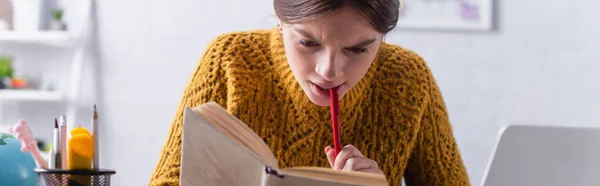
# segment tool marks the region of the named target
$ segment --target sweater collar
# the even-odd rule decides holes
[[[319,112],[328,114],[328,107],[322,107],[312,103],[295,78],[290,67],[289,66],[283,43],[282,37],[277,27],[276,27],[269,30],[270,54],[273,61],[273,71],[278,75],[285,90],[293,102],[294,106],[298,109],[304,109],[319,110]],[[375,72],[377,71],[379,65],[381,49],[376,56],[371,66],[363,78],[353,87],[350,90],[340,101],[340,106],[341,112],[356,108],[358,101],[366,99],[372,91],[369,91],[373,82]]]

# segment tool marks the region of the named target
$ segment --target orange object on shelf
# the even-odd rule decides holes
[[[26,88],[27,84],[27,81],[25,79],[19,78],[13,78],[11,84],[12,84],[12,88],[18,88],[16,89],[22,88]]]

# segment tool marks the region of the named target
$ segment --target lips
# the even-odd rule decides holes
[[[328,90],[335,87],[337,86],[324,86],[316,84],[318,88],[325,90]]]
[[[335,85],[331,84],[318,84],[311,82],[311,87],[314,93],[320,96],[327,97],[329,97],[329,89],[338,87],[338,93],[341,92],[341,87],[344,85],[342,84]]]
[[[342,84],[335,85],[331,84],[327,84],[313,83],[314,84],[319,88],[324,90],[328,90],[332,88],[340,87],[341,85]]]

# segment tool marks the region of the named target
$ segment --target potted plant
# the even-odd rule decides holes
[[[2,56],[0,56],[0,89],[6,89],[7,87],[5,82],[11,79],[13,75],[12,60],[10,57]]]
[[[63,21],[63,11],[59,9],[54,9],[52,12],[52,19],[50,24],[51,30],[59,30],[63,31],[66,30],[66,25]]]

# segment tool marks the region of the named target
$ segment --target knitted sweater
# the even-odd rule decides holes
[[[212,41],[205,51],[185,90],[167,139],[149,185],[178,185],[179,181],[183,108],[192,107],[214,100],[244,122],[265,141],[279,161],[280,167],[301,166],[314,166],[329,167],[324,148],[329,145],[333,145],[330,114],[329,108],[319,106],[311,102],[295,79],[288,65],[281,36],[276,28],[265,30],[256,30],[223,34]],[[443,99],[432,75],[424,61],[414,53],[398,46],[382,43],[375,59],[365,76],[340,100],[340,130],[342,145],[353,144],[365,156],[376,161],[391,185],[400,185],[403,175],[407,185],[443,185],[464,186],[470,184],[459,150],[455,141]]]

